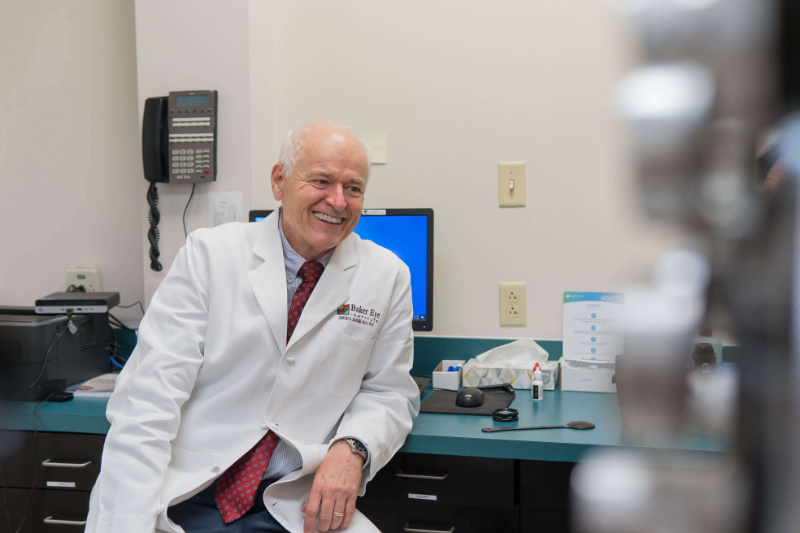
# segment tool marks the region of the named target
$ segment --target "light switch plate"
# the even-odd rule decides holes
[[[498,163],[498,185],[499,207],[526,207],[526,171],[524,162],[506,162],[504,163]]]
[[[526,290],[526,286],[525,282],[501,282],[499,285],[499,316],[500,326],[527,326]]]

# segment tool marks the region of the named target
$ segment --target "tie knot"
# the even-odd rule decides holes
[[[298,274],[305,282],[309,282],[313,283],[317,281],[321,276],[324,270],[324,268],[322,264],[318,262],[314,262],[306,261],[302,266]]]

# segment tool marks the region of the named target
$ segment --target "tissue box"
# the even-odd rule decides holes
[[[617,393],[616,385],[612,380],[615,374],[615,363],[607,361],[566,359],[562,358],[560,362],[561,372],[561,391],[598,392]]]
[[[480,362],[475,358],[471,358],[462,368],[464,385],[471,387],[511,383],[515,389],[532,389],[532,366],[528,363],[518,363]],[[558,380],[558,361],[546,361],[540,365],[545,390],[555,390]]]
[[[436,368],[433,372],[432,379],[432,387],[435,389],[446,389],[456,391],[460,389],[464,362],[463,360],[443,360]],[[447,370],[450,366],[462,368],[454,372],[448,372]]]

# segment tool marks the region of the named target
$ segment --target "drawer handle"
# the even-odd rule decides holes
[[[93,462],[90,460],[84,463],[61,463],[53,462],[49,459],[47,459],[42,462],[42,466],[64,468],[83,468],[89,466]]]
[[[454,533],[456,527],[451,527],[448,529],[421,529],[413,527],[406,523],[404,527],[404,531],[411,533]]]
[[[78,526],[85,526],[87,521],[74,521],[54,519],[51,515],[42,521],[46,524],[71,525]]]
[[[442,480],[447,479],[448,473],[404,473],[401,469],[396,472],[396,477],[417,479],[436,480]]]

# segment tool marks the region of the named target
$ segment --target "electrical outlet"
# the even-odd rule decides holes
[[[76,289],[83,287],[83,292],[103,292],[103,288],[102,277],[99,269],[93,265],[73,265],[68,268],[67,275],[67,287],[75,287]]]
[[[526,284],[523,282],[501,282],[499,285],[499,316],[500,326],[527,326],[526,298]]]
[[[526,207],[526,171],[524,162],[508,162],[506,163],[498,163],[498,185],[499,207]]]

